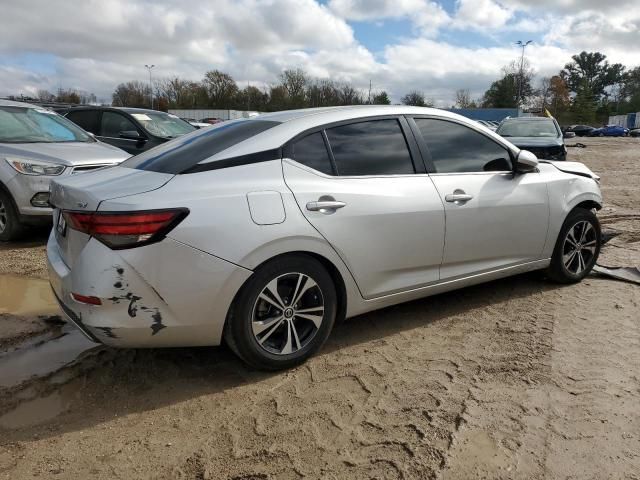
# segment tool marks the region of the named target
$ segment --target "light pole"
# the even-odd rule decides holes
[[[519,77],[518,87],[517,102],[517,107],[521,106],[520,105],[522,92],[524,71],[524,58],[525,48],[533,42],[531,39],[525,42],[519,40],[515,43],[522,48]]]
[[[149,74],[150,90],[150,98],[151,108],[153,111],[153,89],[152,78],[152,74],[151,70],[156,66],[154,64],[150,65],[145,64],[145,66],[148,70]]]

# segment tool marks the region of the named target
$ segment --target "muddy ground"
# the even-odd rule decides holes
[[[593,276],[578,285],[561,286],[545,282],[536,274],[524,275],[421,300],[355,318],[336,328],[324,349],[303,366],[284,373],[266,374],[245,368],[226,348],[117,351],[89,344],[77,332],[57,323],[38,278],[44,278],[44,234],[33,242],[0,247],[0,293],[29,275],[31,292],[23,302],[17,287],[0,299],[0,429],[0,478],[179,478],[190,479],[405,478],[640,479],[640,286]],[[589,147],[570,150],[570,159],[582,161],[600,174],[607,207],[598,214],[607,232],[618,234],[604,247],[600,263],[609,266],[640,265],[640,139],[578,139]]]

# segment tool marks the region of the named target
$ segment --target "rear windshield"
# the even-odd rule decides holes
[[[279,124],[273,121],[244,119],[222,123],[213,127],[208,127],[177,138],[124,161],[121,166],[125,167],[171,174],[180,174],[190,169],[200,162],[228,148]]]

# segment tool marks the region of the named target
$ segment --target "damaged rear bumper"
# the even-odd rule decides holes
[[[230,305],[236,292],[252,272],[168,238],[155,244],[128,250],[113,251],[94,239],[89,240],[73,263],[73,269],[69,269],[62,257],[53,232],[47,245],[47,257],[50,283],[66,317],[94,341],[117,347],[164,347],[218,345],[221,340],[224,323]],[[71,293],[100,298],[101,305],[92,305],[75,301]]]

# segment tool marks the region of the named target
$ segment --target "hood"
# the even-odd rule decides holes
[[[100,164],[114,164],[119,163],[132,155],[105,143],[93,142],[71,142],[11,144],[5,143],[0,144],[0,157],[13,156],[45,161],[62,165],[73,166]]]
[[[508,141],[516,146],[521,149],[525,149],[528,147],[547,147],[560,146],[564,143],[562,137],[503,137]]]
[[[548,163],[552,165],[559,170],[563,172],[591,178],[599,182],[600,177],[589,169],[589,168],[582,163],[578,162],[564,161],[557,161],[541,160],[540,162]]]
[[[56,207],[68,210],[82,210],[95,211],[102,201],[146,192],[160,188],[175,176],[175,175],[134,169],[117,166],[85,173],[81,175],[73,175],[52,179],[50,186],[50,203]]]

